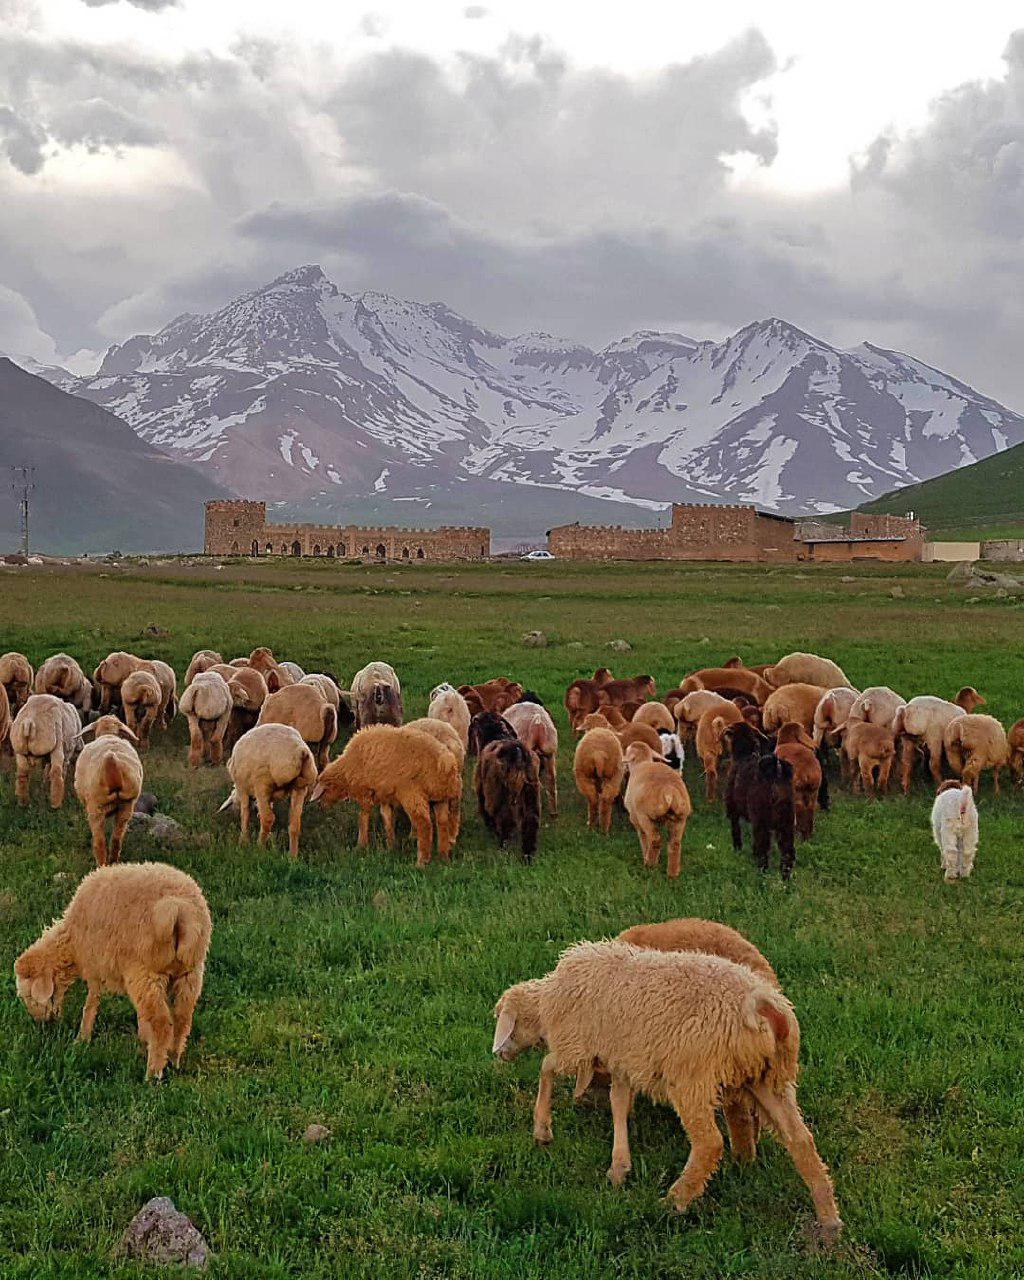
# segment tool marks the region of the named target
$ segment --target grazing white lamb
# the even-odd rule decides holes
[[[931,817],[934,840],[940,851],[945,881],[949,882],[968,877],[972,871],[979,838],[978,816],[971,787],[952,780],[946,782],[940,787],[933,805]]]

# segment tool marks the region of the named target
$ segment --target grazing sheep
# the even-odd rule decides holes
[[[322,673],[303,674],[297,681],[298,684],[311,686],[318,689],[326,700],[334,709],[336,713],[340,712],[341,704],[341,692],[335,680],[329,675]],[[296,667],[296,671],[301,669]]]
[[[724,707],[712,706],[703,713],[698,721],[695,738],[695,746],[705,774],[706,798],[709,802],[716,802],[720,760],[728,743],[724,736],[727,725],[742,723],[744,719],[743,713],[735,703],[730,702]]]
[[[452,752],[461,770],[464,766],[467,753],[460,736],[455,728],[445,721],[427,717],[423,717],[408,722],[402,727],[425,733],[444,746]]]
[[[8,746],[12,722],[11,706],[7,692],[6,687],[0,682],[0,750]]]
[[[403,808],[416,834],[418,850],[417,866],[424,867],[430,862],[433,836],[432,816],[436,820],[438,853],[443,861],[449,861],[453,831],[457,831],[463,779],[453,752],[421,731],[375,724],[356,732],[343,751],[321,774],[311,798],[328,806],[345,799],[352,799],[360,806],[358,847],[367,846],[373,806],[381,804],[385,822],[385,834],[389,848],[394,844],[394,831],[387,818],[392,806]]]
[[[327,766],[330,744],[336,740],[338,731],[338,718],[336,709],[328,703],[318,686],[304,684],[293,684],[268,694],[260,710],[257,724],[285,724],[296,728],[313,752],[320,771]]]
[[[488,710],[501,714],[520,700],[524,691],[522,685],[505,677],[497,677],[480,684],[459,686],[458,691],[465,699],[472,716]]]
[[[292,661],[284,660],[278,664],[280,670],[291,676],[294,683],[301,683],[306,677],[306,673],[302,667]]]
[[[204,759],[215,765],[220,765],[223,755],[224,738],[230,722],[233,706],[232,692],[223,677],[216,672],[208,671],[196,675],[183,693],[179,709],[187,718],[190,736],[189,768],[197,768]]]
[[[974,700],[979,697],[973,688],[968,687],[959,691],[956,701],[951,702],[937,697],[926,695],[913,698],[897,711],[891,726],[899,744],[901,784],[905,794],[909,793],[914,763],[918,753],[926,754],[933,782],[937,787],[943,780],[942,766],[945,732],[950,722],[966,714],[980,704]]]
[[[518,827],[522,859],[526,864],[531,863],[536,852],[540,826],[540,786],[536,756],[521,740],[494,740],[480,750],[474,776],[474,784],[480,814],[487,828],[503,846],[509,843]]]
[[[676,733],[663,733],[658,734],[661,746],[661,755],[666,764],[678,772],[682,772],[685,760],[685,751],[680,736]]]
[[[224,739],[224,745],[230,751],[241,736],[257,725],[260,712],[268,695],[266,681],[259,671],[251,667],[237,668],[218,666],[210,669],[221,674],[226,681],[232,698],[232,709],[228,727]]]
[[[351,691],[356,730],[375,724],[401,726],[404,716],[404,712],[400,682],[394,670],[388,663],[376,661],[365,665],[353,678]]]
[[[1007,735],[1008,747],[1008,762],[1013,779],[1018,787],[1024,783],[1024,719],[1020,719],[1014,723]]]
[[[764,703],[762,723],[766,733],[775,733],[784,723],[795,722],[800,724],[808,734],[813,733],[815,714],[822,699],[828,692],[826,688],[806,683],[789,683],[774,691]]]
[[[625,714],[626,705],[637,704],[642,705],[645,700],[656,696],[656,684],[654,678],[649,675],[644,674],[622,679],[608,679],[598,686],[598,711],[602,705],[618,706]]]
[[[16,715],[32,691],[34,672],[26,656],[18,652],[8,652],[0,657],[0,683],[7,693],[11,715]]]
[[[796,835],[803,840],[812,839],[816,811],[819,805],[824,811],[829,808],[828,782],[815,751],[813,742],[798,722],[788,722],[780,727],[776,736],[775,756],[790,763],[793,772],[792,783]]]
[[[500,712],[485,710],[474,715],[470,723],[468,738],[469,752],[477,756],[483,748],[491,742],[504,739],[510,740],[519,737],[512,725]]]
[[[16,765],[15,795],[19,805],[28,805],[30,772],[34,763],[43,762],[48,775],[51,808],[58,808],[63,804],[67,771],[81,746],[77,738],[82,725],[74,705],[50,694],[33,694],[26,700],[12,723],[9,738]]]
[[[471,720],[469,707],[463,695],[449,685],[442,685],[432,691],[426,717],[450,723],[459,735],[464,748],[468,750],[469,729]]]
[[[860,722],[878,725],[887,728],[892,728],[897,715],[902,708],[906,706],[906,700],[886,685],[866,688],[858,697],[850,708],[847,718],[847,725]]]
[[[685,695],[698,690],[727,691],[730,697],[739,692],[751,697],[762,706],[772,691],[772,686],[754,672],[736,668],[707,668],[690,673],[679,686]]]
[[[675,720],[669,709],[664,703],[652,701],[644,703],[638,708],[631,719],[631,723],[640,723],[649,725],[659,732],[673,733],[676,727]]]
[[[512,725],[521,741],[533,752],[537,758],[541,783],[546,795],[549,814],[556,818],[558,804],[557,773],[558,733],[549,712],[539,703],[522,700],[505,710],[505,719]]]
[[[965,784],[971,786],[974,795],[978,794],[981,773],[989,767],[993,770],[994,794],[999,794],[999,772],[1008,762],[1009,751],[1006,733],[999,721],[988,715],[970,713],[950,721],[945,731],[944,741],[947,757],[953,770]]]
[[[659,757],[661,753],[661,742],[659,734],[650,724],[630,722],[616,731],[624,752],[635,743],[641,743],[649,747]]]
[[[675,708],[685,695],[680,687],[677,686],[664,694],[661,700],[673,716],[675,716]]]
[[[971,786],[948,780],[939,787],[931,812],[933,838],[940,851],[944,877],[947,883],[970,876],[973,867],[979,838],[978,815]]]
[[[731,725],[725,732],[731,741],[732,761],[726,792],[726,811],[730,821],[733,846],[736,851],[742,850],[741,819],[751,824],[754,858],[760,871],[768,870],[773,835],[779,850],[781,876],[785,882],[791,878],[795,862],[795,821],[792,765],[773,754],[771,741],[746,724]]]
[[[857,690],[844,686],[830,689],[824,694],[815,710],[813,722],[813,741],[816,749],[824,744],[835,741],[836,737],[846,723],[850,709],[859,696]]]
[[[685,1169],[667,1193],[670,1203],[681,1212],[702,1194],[721,1158],[724,1146],[714,1113],[727,1090],[748,1090],[779,1136],[811,1193],[823,1237],[835,1241],[842,1227],[830,1178],[796,1102],[800,1030],[792,1006],[774,985],[744,966],[704,953],[662,952],[610,941],[579,943],[564,952],[555,970],[544,978],[510,987],[497,1002],[493,1052],[506,1061],[543,1040],[548,1050],[541,1066],[533,1129],[537,1142],[551,1142],[551,1097],[556,1074],[576,1075],[578,1082],[588,1080],[597,1061],[610,1072],[614,1138],[609,1179],[620,1186],[631,1169],[627,1121],[634,1094],[672,1104],[692,1144]]]
[[[597,710],[600,704],[599,690],[613,677],[607,668],[599,668],[592,679],[577,679],[571,682],[565,691],[564,704],[570,724],[574,732],[578,733],[582,732],[581,726],[583,718]]]
[[[176,713],[177,680],[173,668],[167,663],[157,659],[151,660],[139,659],[137,670],[145,671],[153,675],[161,689],[162,698],[158,714],[159,722],[164,729],[168,728],[170,721]]]
[[[845,674],[839,666],[831,660],[807,653],[794,652],[764,670],[763,677],[771,687],[778,688],[791,683],[801,683],[817,685],[827,689],[843,686],[852,687]]]
[[[75,768],[74,791],[85,810],[92,837],[92,852],[98,866],[119,862],[124,836],[142,790],[143,767],[135,747],[139,742],[134,732],[114,715],[104,715],[81,731],[79,738],[94,737],[80,752]],[[106,835],[106,820],[114,819],[109,844]]]
[[[587,826],[591,829],[598,827],[606,834],[610,831],[613,805],[620,792],[624,768],[623,750],[619,739],[610,729],[598,726],[588,727],[588,717],[583,720],[584,733],[577,746],[574,756],[573,771],[577,788],[587,802],[588,808]]]
[[[894,734],[890,728],[859,721],[847,724],[844,733],[842,750],[852,779],[852,790],[857,791],[858,780],[866,794],[877,792],[886,793],[896,751]]]
[[[125,716],[125,722],[135,734],[141,750],[149,750],[151,730],[157,721],[164,695],[155,676],[146,671],[138,670],[130,674],[121,685],[121,698]]]
[[[196,675],[206,671],[215,666],[224,665],[224,660],[221,654],[210,649],[203,649],[194,653],[189,663],[184,680],[184,687],[188,687]]]
[[[677,730],[684,743],[693,739],[700,719],[706,710],[712,707],[722,708],[730,704],[730,700],[715,691],[699,689],[687,694],[676,702],[673,713],[676,720]]]
[[[308,793],[317,781],[316,763],[312,752],[296,728],[281,723],[259,724],[242,735],[234,745],[226,767],[234,788],[220,811],[236,807],[240,814],[240,838],[243,843],[248,841],[252,801],[255,800],[260,824],[259,843],[264,846],[269,840],[275,823],[274,802],[287,798],[290,804],[288,825],[289,851],[292,858],[297,858],[303,809]]]
[[[667,829],[667,874],[670,879],[680,875],[681,845],[687,822],[692,813],[692,806],[687,789],[679,773],[666,764],[661,755],[642,742],[634,742],[625,750],[625,762],[629,770],[624,799],[626,811],[639,839],[645,867],[656,867],[660,859],[662,844],[662,827]]]
[[[19,956],[14,965],[18,994],[34,1019],[45,1022],[59,1017],[67,991],[79,979],[88,987],[79,1033],[80,1041],[90,1040],[102,993],[127,994],[137,1011],[139,1037],[147,1047],[147,1076],[160,1078],[169,1058],[180,1067],[191,1028],[194,1009],[202,990],[205,960],[212,931],[210,914],[200,887],[190,876],[172,866],[148,862],[97,868],[83,879],[62,916]]]
[[[93,675],[93,684],[97,691],[99,699],[97,708],[101,715],[121,709],[121,686],[126,678],[138,668],[140,659],[134,655],[124,651],[114,651],[101,661],[95,669]]]
[[[71,704],[79,713],[82,723],[92,708],[93,700],[93,686],[76,660],[66,653],[60,653],[47,659],[35,672],[34,693],[51,695]]]

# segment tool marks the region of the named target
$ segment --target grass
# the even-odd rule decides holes
[[[142,1276],[113,1254],[124,1225],[150,1195],[167,1194],[203,1229],[215,1253],[211,1277],[730,1277],[1016,1276],[1023,1275],[1020,974],[1024,956],[1020,797],[983,794],[981,851],[970,882],[945,887],[928,829],[929,791],[872,803],[840,793],[799,859],[790,889],[731,851],[721,810],[707,807],[687,766],[696,802],[678,882],[642,870],[636,839],[620,816],[610,840],[588,835],[571,781],[569,733],[560,756],[563,814],[543,830],[540,858],[530,869],[491,845],[470,807],[453,866],[416,871],[412,846],[356,852],[351,812],[310,813],[298,863],[281,848],[241,848],[230,824],[211,815],[226,791],[222,772],[185,770],[185,727],[178,723],[147,758],[147,784],[190,833],[185,846],[168,852],[131,840],[128,857],[166,857],[197,876],[216,921],[207,980],[185,1066],[159,1086],[146,1083],[128,1001],[105,1000],[91,1045],[74,1043],[81,992],[72,995],[60,1025],[37,1028],[6,985],[0,1004],[0,1274],[7,1280]],[[964,607],[939,566],[816,568],[537,565],[390,568],[270,563],[191,568],[171,563],[122,569],[9,571],[3,579],[5,643],[36,659],[64,647],[89,666],[121,646],[172,660],[180,673],[194,648],[211,645],[233,655],[265,641],[281,656],[348,675],[373,656],[395,663],[417,715],[433,683],[515,673],[559,710],[566,682],[613,657],[616,670],[650,671],[665,688],[687,670],[738,652],[752,662],[801,647],[831,654],[859,683],[946,694],[974,682],[1005,723],[1020,715],[1020,607],[1007,599]],[[497,1066],[490,1057],[493,1000],[508,983],[547,971],[567,942],[678,914],[706,914],[739,927],[769,954],[798,1010],[803,1031],[801,1102],[834,1173],[848,1237],[835,1255],[817,1256],[808,1240],[809,1198],[779,1146],[767,1139],[753,1168],[724,1162],[698,1209],[681,1219],[660,1200],[687,1157],[685,1139],[671,1110],[640,1102],[633,1123],[634,1174],[624,1192],[607,1186],[611,1124],[605,1103],[572,1106],[567,1085],[557,1091],[554,1146],[536,1150],[529,1134],[537,1058]],[[0,777],[0,971],[60,911],[90,863],[85,821],[77,805],[17,811],[7,773]],[[300,1135],[314,1121],[332,1129],[330,1142],[308,1147]],[[524,649],[519,636],[538,627],[551,638],[548,649]],[[157,641],[138,638],[149,623],[171,632]],[[634,646],[624,658],[606,648],[617,637]]]

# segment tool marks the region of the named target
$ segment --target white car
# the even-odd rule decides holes
[[[525,561],[548,561],[556,558],[553,554],[545,550],[533,550],[520,557]]]

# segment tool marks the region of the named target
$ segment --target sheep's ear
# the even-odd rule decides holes
[[[268,690],[271,694],[281,689],[282,685],[279,673],[275,670],[271,670],[265,677]]]
[[[131,728],[127,725],[122,723],[119,728],[119,736],[127,739],[131,742],[137,745],[139,744],[139,738]]]
[[[498,1015],[492,1047],[492,1054],[498,1053],[511,1037],[515,1027],[515,1015],[506,1008],[502,1008]]]
[[[83,740],[95,733],[96,727],[96,720],[82,729],[77,736],[77,740]]]
[[[54,991],[54,981],[52,973],[43,973],[34,978],[29,985],[29,992],[32,999],[39,1004],[45,1004],[52,998]]]

